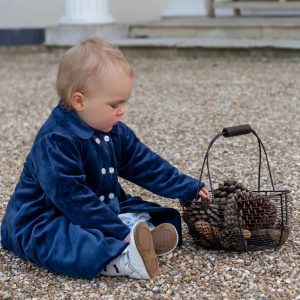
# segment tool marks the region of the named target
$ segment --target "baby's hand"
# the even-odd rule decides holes
[[[129,242],[130,242],[130,235],[127,235],[124,239],[124,241]]]
[[[207,201],[210,202],[211,198],[210,200],[210,195],[208,190],[206,188],[202,188],[199,192],[198,194],[202,199]]]

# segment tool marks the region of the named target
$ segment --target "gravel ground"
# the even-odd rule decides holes
[[[269,154],[276,188],[288,188],[293,191],[295,218],[293,235],[279,251],[266,251],[246,253],[228,253],[220,251],[209,251],[196,246],[188,234],[184,223],[184,246],[166,257],[160,258],[161,268],[160,275],[150,281],[139,281],[126,278],[98,278],[94,280],[73,279],[52,274],[18,258],[0,248],[0,299],[187,299],[300,299],[300,206],[299,202],[300,138],[300,57],[276,58],[245,55],[238,56],[222,54],[208,56],[160,55],[150,55],[146,52],[128,51],[128,55],[134,67],[136,75],[136,88],[128,106],[126,121],[144,142],[183,171],[197,177],[207,145],[213,136],[226,126],[248,123],[257,131],[265,145]],[[43,48],[1,49],[0,50],[0,143],[0,216],[1,218],[19,177],[24,159],[30,148],[36,132],[57,102],[54,86],[58,60],[61,50],[48,51]],[[257,175],[257,145],[252,135],[228,139],[221,139],[215,144],[211,156],[212,176],[216,184],[226,177],[233,176],[250,187],[255,187]],[[161,198],[129,183],[124,183],[128,192],[141,195],[158,203],[180,209],[178,201]],[[264,186],[268,184],[264,169]]]

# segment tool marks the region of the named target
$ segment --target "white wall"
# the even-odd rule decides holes
[[[0,0],[0,28],[28,28],[45,27],[58,25],[59,20],[65,15],[64,0]],[[166,8],[170,0],[110,0],[110,5],[109,9],[115,18],[120,22],[133,23],[145,20],[148,21],[158,19],[157,12],[162,13]]]
[[[110,3],[109,8],[111,15],[119,22],[132,24],[133,23],[147,21],[152,21],[159,20],[168,6],[171,0],[109,0]]]
[[[109,0],[109,10],[111,14],[118,22],[125,23],[134,23],[138,22],[159,20],[162,15],[168,16],[175,15],[205,15],[204,0]],[[0,0],[0,28],[29,28],[54,26],[58,25],[59,20],[65,15],[65,0]]]
[[[203,16],[207,15],[207,10],[206,6],[207,6],[206,0],[171,0],[171,1],[168,6],[163,15],[163,16],[167,17],[180,16]]]
[[[44,27],[48,26],[57,25],[58,21],[64,14],[64,0],[0,0],[0,28],[29,28]]]
[[[65,15],[65,0],[0,0],[0,28],[19,28],[56,26],[61,18]],[[159,20],[173,0],[109,0],[109,11],[118,22],[125,23],[134,23],[138,22]],[[197,1],[201,2],[204,0],[186,0],[196,2]]]

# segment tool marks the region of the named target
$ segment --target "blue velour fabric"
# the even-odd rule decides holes
[[[118,176],[130,181],[156,194],[173,199],[192,200],[199,189],[205,186],[202,182],[180,172],[169,163],[151,150],[139,140],[131,129],[122,122],[117,123],[109,133],[97,131],[81,121],[74,111],[64,111],[61,100],[37,134],[32,147],[25,161],[19,181],[8,204],[1,228],[1,240],[3,248],[12,251],[18,256],[52,272],[78,278],[95,278],[107,263],[122,253],[129,243],[123,240],[131,230],[119,219],[118,214],[128,212],[148,212],[151,216],[150,222],[156,225],[167,222],[171,223],[176,227],[179,234],[179,244],[182,244],[181,221],[179,212],[173,208],[163,207],[156,203],[144,200],[139,197],[128,195],[122,188],[118,181]]]

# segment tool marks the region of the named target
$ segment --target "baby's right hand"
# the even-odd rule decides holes
[[[130,235],[127,235],[124,239],[124,241],[129,242],[130,242]]]
[[[201,199],[202,197],[202,199],[207,201],[210,202],[211,198],[210,200],[210,195],[208,190],[204,187],[199,191],[199,194],[198,194]]]

